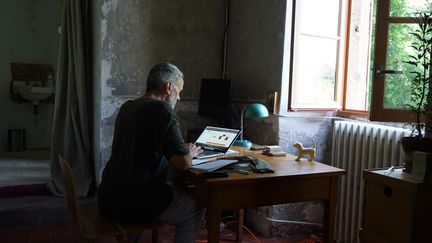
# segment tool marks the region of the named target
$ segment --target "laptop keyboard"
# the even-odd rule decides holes
[[[202,158],[214,155],[221,155],[225,154],[219,151],[204,150],[204,151],[195,157],[200,158]]]

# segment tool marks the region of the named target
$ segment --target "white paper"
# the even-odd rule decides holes
[[[208,162],[216,160],[218,158],[206,158],[204,159],[193,159],[192,162],[192,166]]]

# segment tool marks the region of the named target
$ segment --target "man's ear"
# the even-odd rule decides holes
[[[173,86],[172,88],[172,83],[170,82],[168,82],[164,84],[164,90],[166,94],[170,94],[172,92]]]

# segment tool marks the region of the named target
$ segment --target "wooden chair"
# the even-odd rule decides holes
[[[85,240],[87,242],[98,239],[110,237],[114,237],[118,242],[138,242],[140,234],[134,239],[130,239],[129,235],[133,233],[141,233],[147,229],[152,229],[152,242],[157,243],[158,239],[158,229],[164,224],[158,220],[148,221],[141,223],[122,223],[115,222],[101,215],[98,209],[94,208],[87,210],[80,209],[80,208],[77,198],[75,184],[75,179],[71,168],[68,162],[59,155],[58,154],[61,171],[64,178],[65,190],[68,208],[70,213],[82,236]]]

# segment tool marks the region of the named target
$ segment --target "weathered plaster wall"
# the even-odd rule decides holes
[[[175,1],[163,0],[130,1],[104,0],[102,4],[102,35],[103,47],[102,72],[105,83],[102,96],[132,96],[142,94],[146,85],[145,79],[149,70],[156,62],[169,61],[178,65],[185,75],[187,81],[183,95],[187,97],[196,96],[199,89],[199,82],[202,77],[218,77],[222,61],[220,57],[223,26],[223,17],[220,12],[224,3],[220,1],[190,0]]]
[[[271,1],[253,0],[236,0],[231,2],[231,6],[228,53],[227,64],[227,77],[232,79],[233,85],[233,98],[245,101],[253,101],[257,100],[264,101],[268,92],[280,90],[282,73],[282,69],[285,20],[286,1],[280,0]]]
[[[60,23],[60,14],[63,1],[55,0],[36,1],[34,0],[2,0],[0,3],[1,14],[0,15],[0,30],[2,34],[0,40],[0,110],[2,114],[0,121],[0,150],[4,149],[6,145],[8,129],[21,128],[26,129],[27,137],[27,149],[48,149],[50,145],[50,139],[52,119],[53,105],[44,103],[39,106],[36,125],[33,119],[31,103],[13,103],[9,98],[9,87],[11,79],[10,62],[29,63],[35,63],[56,65],[58,49],[58,36],[57,27]]]

